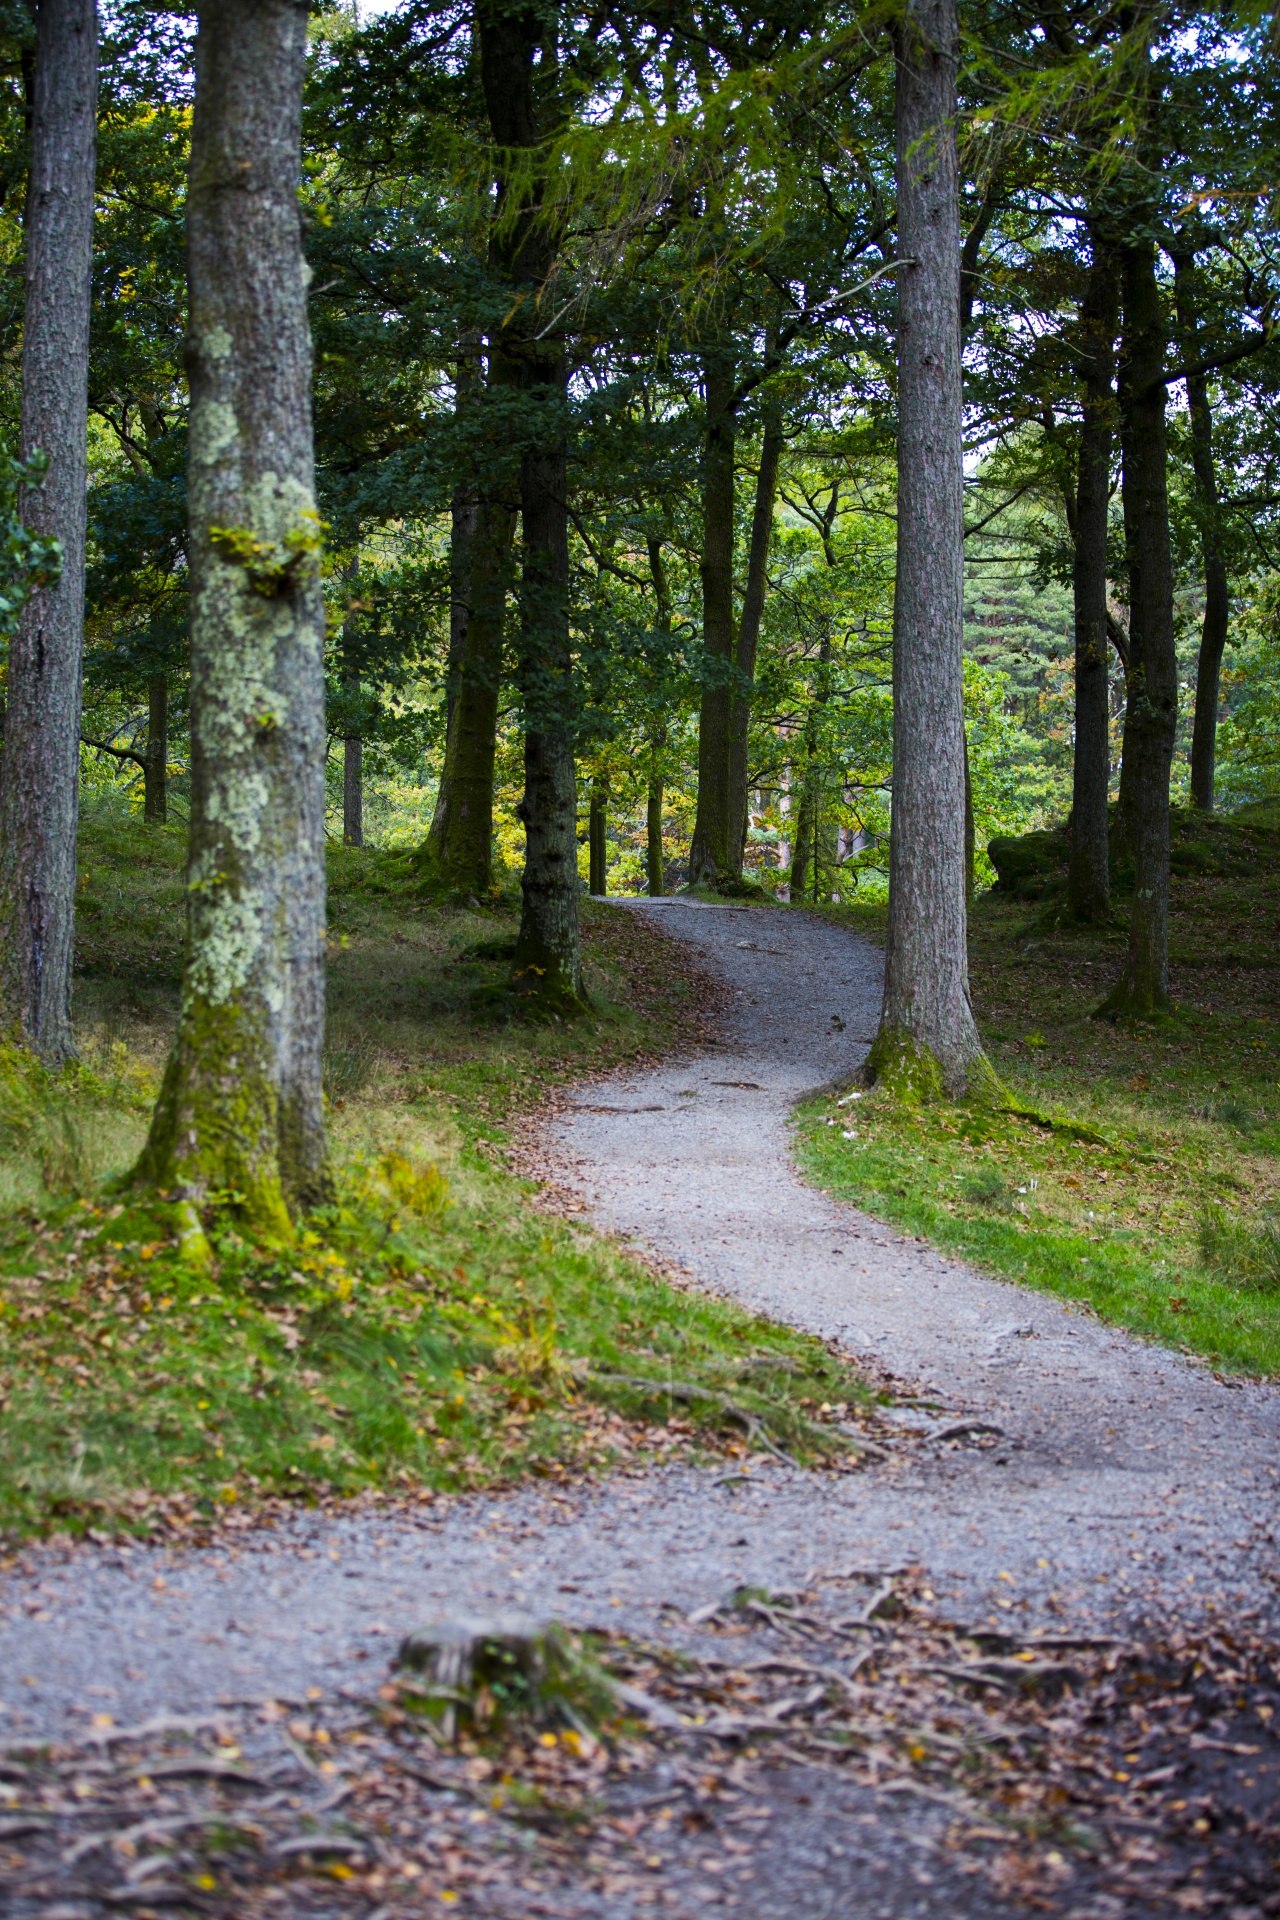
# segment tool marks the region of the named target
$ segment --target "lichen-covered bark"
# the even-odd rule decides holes
[[[895,37],[895,104],[898,210],[898,508],[893,670],[894,736],[889,922],[883,1019],[867,1063],[868,1076],[911,1098],[984,1094],[993,1083],[972,1015],[968,996],[964,824],[964,740],[962,694],[962,508],[959,242],[955,131],[958,28],[954,0],[909,0]]]
[[[704,371],[706,426],[703,457],[703,544],[701,567],[703,598],[703,681],[700,706],[697,804],[689,857],[689,881],[715,886],[735,874],[730,755],[732,692],[734,668],[733,569],[735,480],[735,431],[732,363],[721,353],[707,353]]]
[[[1079,352],[1082,410],[1075,507],[1073,575],[1075,668],[1072,833],[1067,900],[1074,919],[1100,923],[1109,913],[1110,871],[1108,832],[1110,748],[1107,544],[1114,417],[1114,348],[1118,301],[1118,263],[1095,230],[1091,236],[1092,259],[1081,309]]]
[[[307,19],[306,0],[209,0],[200,10],[187,216],[191,414],[188,480],[191,672],[192,805],[188,876],[188,952],[179,1025],[138,1177],[183,1202],[230,1200],[264,1233],[288,1233],[291,1213],[323,1196],[328,1182],[321,1097],[324,913],[323,773],[325,752],[323,636],[310,404],[310,346],[297,194]]]
[[[30,530],[59,541],[63,560],[58,581],[31,593],[9,651],[0,805],[0,1026],[13,1031],[51,1066],[60,1066],[74,1051],[71,1011],[84,603],[90,272],[96,145],[97,24],[94,0],[43,0],[37,11],[30,168],[25,223],[27,258],[21,382],[23,458],[42,451],[50,462],[43,486],[25,491],[21,511]]]
[[[1122,251],[1123,339],[1120,385],[1123,503],[1130,600],[1129,652],[1124,743],[1126,828],[1135,866],[1135,889],[1125,971],[1099,1013],[1143,1018],[1168,1010],[1168,924],[1170,868],[1169,778],[1177,723],[1178,687],[1167,483],[1165,344],[1154,243],[1141,238],[1126,245]]]

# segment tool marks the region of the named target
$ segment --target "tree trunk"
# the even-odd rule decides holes
[[[93,0],[43,0],[37,10],[26,234],[25,312],[21,374],[22,454],[44,453],[50,464],[42,487],[25,490],[20,511],[29,530],[60,542],[61,568],[57,583],[34,589],[10,644],[0,800],[0,1028],[9,1028],[54,1068],[74,1054],[71,1013],[84,607],[90,275],[96,148],[97,22]]]
[[[1221,667],[1229,626],[1229,581],[1223,548],[1213,444],[1213,426],[1207,376],[1199,373],[1186,379],[1197,512],[1200,528],[1205,601],[1197,669],[1194,719],[1190,759],[1192,807],[1208,813],[1214,810],[1216,746]],[[1199,356],[1199,339],[1194,290],[1194,253],[1175,254],[1175,294],[1180,335],[1187,360],[1193,364]]]
[[[307,0],[206,0],[200,9],[187,214],[189,321],[186,355],[191,397],[188,479],[191,671],[192,804],[188,869],[188,947],[179,1025],[138,1176],[183,1202],[200,1204],[231,1194],[241,1215],[267,1237],[288,1235],[291,1215],[329,1190],[321,1091],[324,973],[324,610],[318,565],[322,531],[315,507],[310,390],[311,359],[298,201],[301,101],[307,49]]]
[[[783,443],[779,404],[773,401],[768,410],[762,441],[749,548],[747,580],[738,632],[730,715],[730,802],[735,872],[742,871],[748,834],[748,741],[756,661],[767,583],[767,565],[771,541],[780,460]]]
[[[703,681],[700,708],[697,805],[690,851],[690,883],[717,887],[734,875],[734,823],[730,787],[730,738],[734,652],[733,576],[734,524],[734,428],[732,364],[721,354],[708,354],[705,363],[706,433],[703,463],[704,532],[701,571],[703,594]]]
[[[664,783],[661,775],[651,775],[648,783],[646,806],[647,868],[647,884],[650,897],[665,897],[665,886],[663,847],[663,819]]]
[[[1110,743],[1107,544],[1114,407],[1114,348],[1118,300],[1117,260],[1093,232],[1092,260],[1081,310],[1082,413],[1075,509],[1073,578],[1074,606],[1075,684],[1072,834],[1067,901],[1073,919],[1097,924],[1108,917],[1110,901],[1108,830]]]
[[[518,990],[556,1013],[574,1012],[584,1004],[578,919],[577,796],[573,743],[572,657],[569,624],[567,363],[562,347],[542,330],[542,294],[556,266],[561,216],[546,213],[546,185],[534,162],[532,173],[499,179],[493,264],[512,284],[514,298],[499,349],[518,369],[530,416],[520,467],[522,562],[518,675],[525,722],[525,789],[518,811],[526,836],[521,926],[517,940],[514,979]],[[537,153],[560,114],[554,13],[526,0],[482,0],[476,10],[482,82],[493,140],[499,149]]]
[[[164,671],[150,675],[148,681],[148,731],[144,759],[144,820],[164,823],[167,819],[168,711],[168,679]]]
[[[955,120],[958,28],[954,0],[908,0],[896,37],[895,109],[899,271],[898,360],[898,504],[893,673],[894,739],[889,919],[882,1023],[867,1063],[868,1076],[911,1098],[984,1094],[995,1085],[971,1013],[968,990],[964,825],[964,746],[962,656],[962,508],[959,241]]]
[[[433,885],[463,896],[482,898],[493,886],[493,788],[500,687],[516,513],[509,503],[489,496],[477,506],[475,529],[469,544],[469,604],[457,685],[435,813],[420,863]]]
[[[363,738],[359,732],[352,730],[345,736],[343,746],[343,843],[348,846],[362,847],[364,843],[363,822]],[[344,682],[354,704],[359,701],[360,681],[355,612],[349,609],[344,622]],[[348,576],[348,589],[354,586],[358,571],[358,558],[352,560]]]
[[[472,486],[462,485],[455,492],[451,507],[450,572],[450,633],[446,672],[446,731],[452,728],[466,654],[471,600],[472,549],[478,525],[479,503]],[[474,333],[467,335],[455,371],[455,413],[460,419],[474,408],[479,383],[478,352],[480,341]]]
[[[666,891],[663,848],[663,811],[665,783],[660,760],[669,742],[665,719],[652,732],[650,740],[651,757],[646,806],[647,876],[648,892],[651,897],[664,897]],[[663,640],[663,661],[667,660],[672,618],[671,593],[662,553],[662,540],[650,534],[647,538],[648,558],[656,605],[658,630]]]
[[[970,759],[966,735],[964,742],[964,852],[966,902],[972,903],[976,894],[976,827],[974,814]]]
[[[602,782],[598,780],[593,783],[590,796],[588,830],[589,876],[589,894],[598,898],[607,895],[607,790]]]
[[[345,846],[360,847],[364,845],[363,822],[363,740],[359,734],[350,734],[344,740],[343,787],[343,839]]]
[[[1135,890],[1125,973],[1099,1012],[1114,1017],[1147,1017],[1168,1009],[1169,779],[1176,728],[1178,692],[1167,488],[1165,349],[1154,243],[1142,240],[1123,247],[1123,353],[1120,384],[1124,518],[1130,597],[1128,692],[1123,751],[1129,777],[1127,827],[1135,865]]]
[[[799,802],[795,817],[795,827],[789,886],[789,898],[792,903],[804,902],[814,845],[815,800],[812,769],[807,759],[800,780]]]

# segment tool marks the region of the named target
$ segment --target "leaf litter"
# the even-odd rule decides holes
[[[1129,1641],[1065,1632],[1021,1637],[942,1618],[918,1570],[814,1572],[804,1592],[780,1594],[739,1586],[676,1645],[599,1629],[579,1643],[617,1691],[594,1724],[515,1719],[450,1741],[420,1708],[414,1678],[393,1670],[379,1687],[225,1707],[212,1719],[95,1727],[81,1744],[11,1740],[0,1761],[0,1907],[15,1920],[184,1912],[232,1920],[440,1916],[690,1916],[710,1911],[821,1920],[835,1895],[867,1915],[1043,1913],[1078,1920],[1215,1912],[1240,1920],[1279,1914],[1280,1653],[1258,1629],[1238,1620],[1215,1628],[1156,1627]]]

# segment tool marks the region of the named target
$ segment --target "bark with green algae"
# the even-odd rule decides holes
[[[866,1064],[867,1077],[912,1098],[989,1097],[995,1082],[974,1022],[968,995],[962,673],[962,508],[959,235],[955,122],[958,30],[954,0],[910,0],[895,36],[895,106],[899,271],[898,359],[899,385],[897,569],[895,591],[893,809],[884,1007],[879,1031]]]
[[[188,476],[191,672],[192,800],[187,884],[188,950],[179,1023],[148,1140],[134,1176],[188,1207],[231,1196],[249,1225],[267,1237],[288,1235],[291,1214],[329,1191],[321,1090],[324,972],[324,613],[318,563],[322,529],[315,510],[310,394],[311,360],[298,202],[301,101],[307,46],[306,0],[212,0],[200,9],[187,215],[191,413]]]
[[[1091,231],[1092,259],[1081,310],[1079,348],[1082,412],[1075,502],[1073,576],[1075,665],[1073,786],[1067,900],[1072,918],[1095,925],[1108,919],[1110,904],[1110,854],[1108,836],[1110,746],[1107,543],[1115,408],[1114,381],[1119,262],[1094,227]]]
[[[76,1051],[71,1020],[83,648],[90,281],[96,143],[97,23],[94,0],[43,0],[36,13],[36,43],[31,102],[31,154],[26,206],[25,312],[21,374],[21,437],[23,458],[42,451],[50,463],[42,486],[24,489],[20,510],[28,530],[61,543],[61,569],[27,599],[9,649],[0,789],[0,1026],[13,1029],[51,1068],[63,1065]]]
[[[1169,781],[1177,722],[1178,685],[1167,484],[1165,342],[1154,243],[1139,239],[1122,249],[1123,345],[1120,385],[1123,505],[1130,602],[1124,757],[1128,778],[1123,793],[1124,826],[1134,859],[1135,886],[1125,971],[1097,1012],[1102,1017],[1143,1019],[1172,1012],[1168,968],[1170,857]]]
[[[646,840],[647,890],[650,897],[660,898],[666,895],[663,850],[664,780],[657,773],[649,778],[646,797]]]

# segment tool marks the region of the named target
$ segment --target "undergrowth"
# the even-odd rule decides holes
[[[84,1059],[64,1076],[48,1076],[21,1053],[0,1055],[0,1131],[11,1185],[0,1208],[0,1528],[9,1533],[193,1526],[273,1500],[458,1490],[706,1449],[738,1456],[778,1449],[810,1462],[850,1459],[844,1425],[870,1402],[868,1390],[821,1343],[669,1285],[580,1226],[540,1213],[507,1158],[510,1121],[559,1079],[661,1051],[698,1035],[697,982],[674,977],[670,949],[638,920],[599,909],[586,915],[594,1014],[570,1027],[521,1024],[484,994],[500,967],[492,952],[514,929],[501,915],[427,907],[405,891],[394,860],[342,850],[335,861],[330,990],[334,1013],[325,1065],[339,1198],[312,1216],[287,1254],[249,1244],[226,1219],[210,1218],[213,1271],[183,1264],[166,1219],[111,1183],[128,1168],[142,1139],[176,1004],[176,951],[157,901],[180,908],[178,833],[90,822],[81,856],[100,900],[77,1001]],[[138,941],[159,958],[150,975],[139,961]]]

